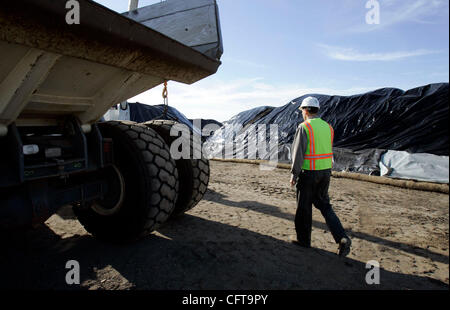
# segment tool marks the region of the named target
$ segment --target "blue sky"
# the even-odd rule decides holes
[[[370,11],[366,7],[366,0],[218,0],[224,47],[221,66],[216,74],[192,85],[169,82],[169,103],[190,118],[210,118],[223,121],[244,110],[263,105],[280,106],[299,96],[309,93],[320,93],[332,95],[352,95],[383,87],[396,87],[404,90],[431,83],[449,82],[449,0],[378,0],[380,11],[380,24],[366,24],[366,14]],[[161,104],[161,85],[129,100],[150,104]],[[120,13],[127,10],[128,0],[96,0],[102,4]],[[139,7],[155,3],[160,0],[140,0]]]

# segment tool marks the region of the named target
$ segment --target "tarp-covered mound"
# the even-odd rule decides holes
[[[141,123],[157,119],[160,120],[173,120],[188,126],[191,130],[196,132],[196,134],[201,135],[201,130],[207,125],[212,124],[216,126],[212,128],[214,129],[221,127],[222,123],[211,119],[189,119],[182,113],[174,107],[168,106],[166,111],[164,105],[148,105],[136,102],[137,103],[131,103],[127,102],[126,104],[116,106],[116,109],[109,110],[104,116],[104,120],[130,120],[139,123]]]
[[[394,88],[385,88],[358,95],[348,96],[331,96],[319,94],[310,94],[302,96],[283,106],[274,108],[265,106],[242,112],[224,123],[223,127],[207,140],[208,148],[214,157],[225,157],[224,149],[232,143],[238,152],[240,147],[245,149],[249,137],[247,129],[262,124],[278,124],[278,158],[290,161],[290,149],[298,124],[304,122],[301,113],[298,109],[303,99],[309,96],[314,96],[319,99],[321,106],[320,117],[332,125],[335,131],[335,148],[347,150],[342,152],[343,158],[348,157],[346,153],[353,153],[361,158],[361,151],[380,157],[383,151],[365,151],[369,150],[389,150],[406,151],[410,153],[426,153],[449,156],[448,122],[449,105],[448,101],[449,83],[437,83],[415,88],[407,91]],[[372,173],[373,168],[357,172]],[[267,155],[257,159],[269,159]],[[348,163],[340,162],[344,167]]]
[[[192,129],[192,123],[180,112],[176,109],[172,107],[168,106],[165,114],[165,105],[156,105],[152,106],[136,102],[137,103],[124,102],[124,103],[117,105],[106,112],[102,119],[107,121],[112,120],[130,120],[139,123],[141,123],[156,119],[175,120],[188,126]]]
[[[209,125],[216,125],[213,127],[215,127],[219,128],[223,126],[223,124],[215,120],[211,119],[200,119],[199,127],[202,128],[203,128]],[[190,122],[193,123],[197,121],[199,121],[194,119],[189,119]]]
[[[180,112],[176,109],[170,106],[167,107],[167,111],[168,112],[164,113],[165,109],[165,105],[149,105],[138,103],[128,103],[130,112],[130,120],[140,123],[156,119],[165,120],[175,120],[188,126],[192,129],[192,123]]]

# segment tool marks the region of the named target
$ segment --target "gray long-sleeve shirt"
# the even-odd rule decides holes
[[[298,177],[302,169],[303,163],[307,148],[308,140],[308,134],[301,124],[299,124],[296,131],[293,143],[291,149],[291,156],[292,160],[291,169],[291,173],[295,179]]]

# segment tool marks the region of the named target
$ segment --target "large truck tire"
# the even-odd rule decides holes
[[[99,203],[83,208],[74,206],[74,211],[80,222],[88,232],[100,239],[115,242],[125,242],[137,239],[150,233],[156,229],[168,219],[174,209],[178,191],[178,173],[175,162],[170,156],[169,148],[162,138],[151,128],[131,122],[124,122],[113,121],[100,123],[99,127],[103,137],[112,139],[113,147],[114,168],[118,173],[123,183],[123,197],[112,207],[106,203]]]
[[[194,144],[192,133],[190,136],[190,148],[191,159],[181,159],[175,160],[179,175],[179,193],[172,216],[174,216],[182,214],[195,207],[203,197],[207,190],[210,174],[209,160],[202,156],[201,159],[193,159],[192,157]],[[167,120],[154,120],[144,123],[144,124],[153,129],[160,135],[169,146],[179,137],[169,135],[172,128],[178,122]],[[196,147],[201,147],[201,145]]]

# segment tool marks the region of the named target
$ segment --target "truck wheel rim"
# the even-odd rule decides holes
[[[120,193],[118,198],[114,204],[110,205],[106,204],[101,201],[96,202],[91,205],[91,209],[97,213],[104,216],[111,216],[115,214],[120,210],[124,200],[125,187],[125,183],[122,175],[116,166],[112,165],[111,167],[117,183],[114,190],[118,189]]]

